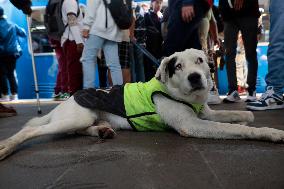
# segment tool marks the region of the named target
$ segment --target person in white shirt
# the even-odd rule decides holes
[[[68,91],[70,95],[74,94],[77,91],[81,89],[83,84],[82,67],[80,60],[82,53],[84,40],[81,34],[82,28],[83,15],[79,8],[78,1],[74,0],[63,1],[62,10],[62,19],[66,28],[61,38],[61,44],[63,48],[64,55],[66,59],[66,67],[62,69],[66,69],[68,80]]]
[[[113,85],[119,85],[123,84],[122,72],[119,61],[118,50],[118,45],[117,43],[122,41],[123,36],[122,32],[115,23],[112,17],[110,12],[104,4],[103,0],[87,1],[87,8],[85,17],[83,23],[83,37],[87,38],[84,48],[81,60],[83,67],[83,88],[89,88],[94,87],[95,83],[95,66],[97,63],[97,55],[99,50],[102,49],[104,52],[106,63],[110,71]],[[107,0],[108,4],[111,1]]]

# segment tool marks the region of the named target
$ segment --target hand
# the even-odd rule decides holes
[[[85,38],[88,38],[89,36],[89,30],[88,29],[84,29],[82,32],[82,36]]]
[[[80,53],[82,52],[84,47],[83,43],[79,43],[78,45],[77,43],[77,52]]]
[[[244,0],[235,0],[234,3],[234,8],[235,10],[239,10],[242,9],[244,2],[243,4]]]
[[[192,20],[195,15],[194,11],[194,7],[191,5],[187,6],[183,6],[182,9],[182,18],[184,22],[188,23]]]

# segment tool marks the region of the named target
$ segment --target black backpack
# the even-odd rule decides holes
[[[132,0],[111,0],[109,4],[108,4],[106,0],[103,0],[106,7],[109,9],[112,16],[115,22],[120,29],[129,29],[132,23],[133,16],[132,15]],[[107,18],[106,20],[106,28],[107,26]],[[107,12],[106,13],[107,15]]]
[[[64,1],[65,0],[49,0],[47,5],[44,17],[44,22],[47,32],[49,38],[60,41],[61,37],[63,34],[65,30],[68,25],[69,24],[65,25],[62,19],[62,5]],[[77,17],[79,16],[80,12],[79,3],[78,6]]]

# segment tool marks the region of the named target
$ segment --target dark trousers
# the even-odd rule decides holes
[[[199,40],[198,29],[199,24],[202,17],[199,15],[195,17],[194,18],[191,22],[187,23],[183,21],[181,16],[181,12],[174,9],[171,10],[173,11],[170,15],[168,25],[168,31],[167,36],[164,42],[163,51],[163,55],[165,56],[169,56],[174,53],[177,52],[183,51],[186,49],[190,48],[201,49],[201,45]]]
[[[0,57],[0,69],[1,85],[0,90],[1,88],[1,93],[7,95],[9,91],[8,90],[8,84],[9,82],[10,90],[11,94],[17,94],[18,90],[18,87],[17,82],[15,77],[14,72],[16,68],[16,62],[17,58],[15,56],[11,55],[9,56],[4,56]]]
[[[64,93],[67,92],[68,92],[68,79],[67,64],[66,59],[64,54],[63,49],[61,46],[60,42],[58,41],[55,48],[55,51],[58,63],[58,70],[57,74],[56,85],[54,89],[54,93],[57,94],[60,92]]]
[[[248,75],[247,80],[248,86],[248,92],[251,93],[256,90],[256,84],[258,65],[256,49],[257,45],[257,36],[258,18],[250,17],[244,17],[242,18],[238,18],[234,20],[224,22],[224,39],[225,53],[226,59],[225,57],[227,72],[229,93],[233,92],[233,91],[237,90],[236,64],[235,60],[236,56],[237,40],[238,36],[238,32],[241,31],[242,36],[244,44],[246,59],[248,63]]]
[[[77,51],[77,46],[75,42],[76,41],[72,41],[69,40],[65,41],[63,46],[63,50],[66,60],[67,66],[68,86],[68,91],[71,95],[75,93],[77,91],[82,89],[83,87],[83,82],[82,65],[80,61],[81,55],[82,54]]]

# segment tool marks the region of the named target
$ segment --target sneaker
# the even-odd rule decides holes
[[[64,93],[60,96],[60,100],[63,101],[68,100],[70,97],[70,93]]]
[[[207,104],[212,104],[210,105],[215,104],[220,104],[222,101],[219,95],[218,90],[212,90],[210,91],[209,92],[207,102]]]
[[[0,118],[9,117],[17,115],[17,113],[15,109],[11,107],[7,107],[3,105],[1,105],[0,108]]]
[[[238,92],[236,90],[232,92],[228,94],[229,95],[225,98],[224,98],[223,102],[225,103],[229,103],[240,102],[241,100],[241,99]]]
[[[245,101],[246,102],[253,102],[257,100],[256,95],[256,91],[251,92],[253,93],[249,92]]]
[[[16,94],[14,94],[10,96],[10,100],[13,101],[14,100],[18,100],[18,95]]]
[[[3,93],[1,99],[0,97],[0,102],[5,102],[10,101],[10,99],[9,95],[5,95]]]
[[[62,94],[60,91],[58,94],[54,94],[52,98],[53,98],[54,101],[60,101],[61,99],[60,98]]]
[[[284,104],[283,97],[282,95],[279,95],[274,92],[273,87],[267,87],[267,91],[264,93],[262,95],[260,99],[254,102],[247,103],[247,104],[246,108],[250,110],[267,110],[280,109],[284,108]]]

